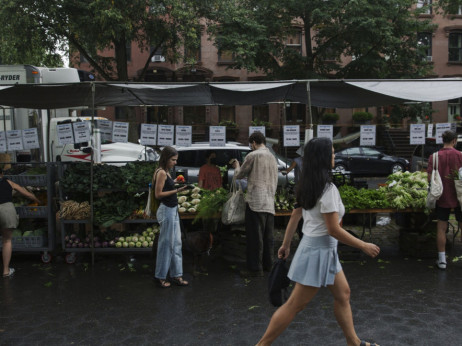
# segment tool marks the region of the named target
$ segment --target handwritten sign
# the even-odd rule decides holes
[[[113,126],[112,121],[108,120],[96,120],[96,126],[100,131],[101,141],[104,142],[112,141],[112,132]]]
[[[284,125],[283,130],[283,143],[284,147],[299,147],[300,145],[300,126],[298,125]]]
[[[376,142],[376,125],[361,125],[360,134],[360,146],[375,146]]]
[[[87,120],[82,122],[75,122],[73,123],[74,139],[75,143],[82,143],[89,142],[90,140],[90,131]]]
[[[24,148],[25,150],[34,149],[40,148],[40,147],[37,128],[32,128],[28,129],[24,129],[22,132],[22,136]]]
[[[187,126],[179,125],[177,126],[176,127],[176,145],[179,146],[183,146],[188,147],[192,145],[192,126]]]
[[[225,146],[226,142],[226,127],[224,126],[210,126],[210,146]]]
[[[157,125],[155,124],[141,124],[140,143],[142,145],[156,145],[157,143]]]
[[[441,144],[443,143],[442,136],[443,133],[448,130],[451,130],[451,124],[449,123],[437,123],[436,126],[436,132],[435,134],[436,138],[436,142],[437,144]]]
[[[128,136],[129,124],[125,122],[113,122],[112,141],[115,142],[120,142],[124,143],[128,142]]]
[[[261,132],[265,137],[266,135],[266,127],[264,126],[249,126],[249,138],[251,134],[255,132]]]
[[[66,124],[58,124],[57,127],[57,132],[58,142],[60,145],[73,144],[74,144],[74,136],[71,122]]]
[[[411,124],[410,131],[410,144],[412,145],[416,145],[425,144],[425,124]]]
[[[7,150],[6,136],[6,132],[4,131],[0,131],[0,152],[6,152]]]
[[[158,125],[158,145],[161,146],[172,146],[174,143],[174,125]]]
[[[318,125],[317,130],[317,137],[322,137],[329,138],[331,141],[333,138],[333,125]]]
[[[11,131],[6,131],[6,138],[8,150],[12,151],[17,150],[24,150],[22,136],[22,131],[20,130],[9,130]]]

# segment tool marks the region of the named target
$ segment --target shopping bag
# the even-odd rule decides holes
[[[441,196],[443,192],[443,186],[441,177],[438,170],[438,152],[433,154],[433,168],[427,196],[426,203],[426,207],[429,209],[434,209],[436,206],[436,202]]]
[[[242,190],[241,185],[236,183],[236,180],[233,176],[230,192],[228,196],[229,197],[227,202],[225,202],[223,206],[221,220],[224,225],[239,224],[244,223],[245,219],[245,201],[244,194]]]
[[[158,170],[156,170],[151,184],[149,184],[147,203],[144,211],[144,215],[149,218],[155,218],[158,209],[160,204],[159,200],[155,198],[155,193],[154,191],[156,179],[155,178],[157,174]]]
[[[457,198],[459,202],[461,208],[462,210],[462,180],[454,180],[455,189],[456,189]]]
[[[274,306],[277,307],[281,306],[287,299],[289,295],[288,287],[290,283],[290,280],[287,275],[288,273],[288,268],[285,259],[278,259],[274,264],[268,278],[268,291],[270,303]]]

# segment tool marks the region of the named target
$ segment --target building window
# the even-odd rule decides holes
[[[123,106],[121,107],[115,107],[115,120],[127,120],[128,118],[128,107]]]
[[[417,3],[417,9],[423,9],[422,15],[423,14],[428,14],[428,15],[432,14],[432,0],[418,0]]]
[[[457,115],[461,115],[461,105],[462,99],[460,98],[456,98],[458,99],[454,99],[448,100],[448,119],[450,122],[454,121],[454,116]]]
[[[154,54],[151,59],[151,62],[165,62],[165,58],[163,55],[163,51],[161,47],[157,48]],[[155,48],[156,47],[151,47],[150,50],[151,54]]]
[[[147,123],[152,124],[168,124],[168,108],[166,107],[162,107],[156,106],[154,107],[148,107],[147,110]]]
[[[449,36],[449,59],[448,57],[449,62],[462,62],[462,32],[456,32],[454,33],[450,33]]]
[[[224,121],[236,122],[235,121],[235,106],[219,106],[219,121],[220,123]]]
[[[430,33],[419,33],[418,36],[418,47],[421,48],[422,55],[422,59],[426,61],[432,61],[432,34]]]
[[[234,53],[231,51],[227,50],[223,50],[219,49],[218,52],[218,62],[225,63],[232,63],[234,60]]]
[[[301,124],[305,122],[306,106],[307,105],[301,104],[292,104],[288,103],[290,104],[286,104],[286,123],[289,124]]]
[[[183,109],[183,121],[185,125],[190,125],[195,126],[204,125],[206,121],[206,111],[205,106],[184,106]],[[194,131],[194,126],[193,129]]]
[[[265,122],[269,122],[269,105],[254,105],[252,108],[252,120],[260,120]]]
[[[301,55],[302,53],[302,33],[301,29],[293,29],[295,30],[292,34],[287,37],[285,43],[286,47],[287,47],[296,51]]]

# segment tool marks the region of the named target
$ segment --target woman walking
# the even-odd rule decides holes
[[[350,304],[350,289],[337,254],[337,245],[338,241],[361,250],[371,257],[376,257],[380,251],[379,247],[371,243],[367,243],[352,236],[339,225],[345,210],[338,190],[331,180],[331,171],[334,165],[334,153],[332,142],[326,138],[314,138],[305,146],[303,161],[303,170],[297,191],[297,201],[298,207],[293,211],[285,232],[283,243],[278,252],[278,257],[286,259],[290,252],[290,243],[299,221],[303,217],[303,237],[294,256],[289,272],[288,277],[295,282],[295,286],[287,302],[274,313],[266,331],[258,345],[270,345],[287,327],[298,312],[302,311],[307,304],[312,300],[321,287],[328,287],[334,297],[334,312],[338,323],[342,329],[348,346],[372,346],[376,344],[360,340],[355,331]]]
[[[0,163],[0,229],[3,243],[2,248],[3,270],[3,277],[11,277],[15,271],[14,268],[10,268],[9,266],[12,254],[12,230],[18,227],[19,219],[12,201],[13,191],[17,191],[24,196],[39,204],[40,202],[35,195],[19,185],[8,179],[4,178],[4,169],[6,165]]]
[[[172,179],[170,172],[177,163],[178,155],[177,151],[173,148],[167,146],[162,150],[159,161],[159,167],[154,173],[153,180],[155,184],[155,198],[160,200],[160,205],[157,211],[157,220],[160,225],[160,230],[157,253],[155,276],[159,281],[161,287],[166,288],[170,287],[171,283],[167,279],[167,275],[170,275],[170,281],[180,286],[187,286],[189,283],[183,279],[181,230],[179,220],[177,192],[184,190],[187,187],[175,188],[176,179]]]

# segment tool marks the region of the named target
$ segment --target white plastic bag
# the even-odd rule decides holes
[[[244,223],[245,219],[245,200],[243,191],[240,184],[237,184],[235,178],[233,178],[229,195],[229,199],[223,206],[221,218],[223,224],[226,225],[236,224],[240,224]]]
[[[438,152],[433,154],[433,167],[426,203],[427,208],[432,209],[436,208],[436,202],[441,196],[443,192],[443,186],[441,177],[438,170]]]

